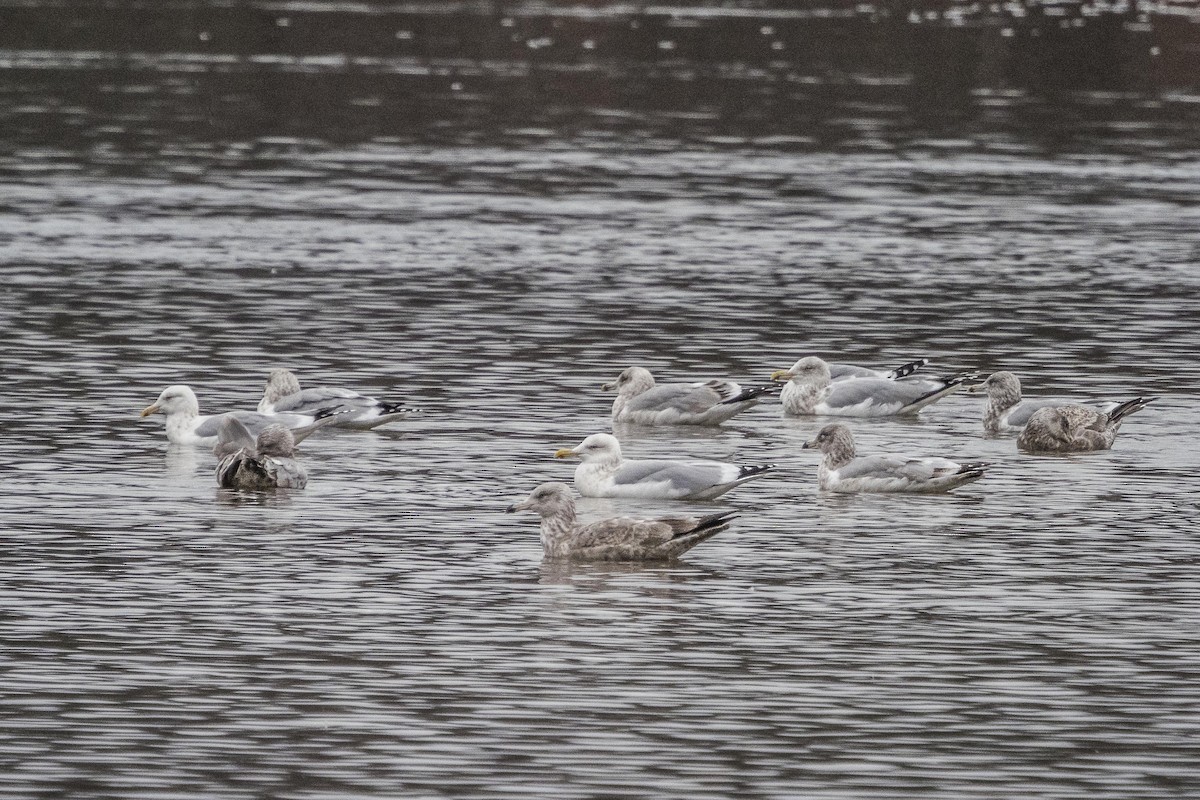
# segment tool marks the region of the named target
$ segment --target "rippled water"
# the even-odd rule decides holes
[[[604,7],[558,14],[519,4],[504,10],[248,3],[219,12],[183,5],[143,23],[144,38],[120,48],[86,7],[35,24],[19,4],[6,5],[0,162],[0,329],[3,363],[0,794],[15,797],[708,797],[1185,798],[1200,792],[1200,615],[1196,408],[1200,381],[1200,141],[1195,86],[1129,57],[1121,70],[1046,87],[993,45],[1029,34],[1030,19],[901,26],[915,42],[969,37],[905,66],[883,52],[835,66],[806,56],[754,68],[756,39],[734,36],[736,25],[792,48],[819,24],[847,34],[882,22],[861,9],[829,19],[758,6],[738,15]],[[603,382],[634,362],[674,379],[720,376],[753,382],[811,352],[887,367],[925,355],[942,371],[1014,369],[1032,394],[1162,398],[1127,422],[1112,452],[1037,459],[981,432],[979,398],[955,395],[912,421],[855,421],[861,449],[984,458],[997,464],[987,479],[946,497],[820,496],[814,455],[798,448],[822,421],[785,419],[769,404],[714,430],[618,429],[627,452],[778,463],[779,471],[699,510],[739,509],[735,526],[674,565],[543,565],[534,521],[502,510],[539,481],[571,476],[551,452],[610,426]],[[190,383],[208,411],[253,407],[271,367],[290,366],[309,384],[340,384],[423,407],[420,417],[375,432],[325,431],[302,446],[310,487],[273,498],[218,492],[209,451],[167,445],[159,419],[136,417],[167,383]],[[1070,3],[1067,28],[1139,48],[1149,36],[1168,62],[1193,36],[1175,3],[1148,16],[1089,17]],[[586,516],[688,511],[682,504],[583,500]],[[637,33],[606,54],[614,29],[643,31],[670,19],[686,54]],[[447,67],[480,29],[520,32],[521,41],[495,36]],[[382,13],[396,51],[360,40]],[[946,96],[939,57],[973,75]],[[219,22],[253,32],[221,48]],[[703,43],[728,42],[726,61]]]

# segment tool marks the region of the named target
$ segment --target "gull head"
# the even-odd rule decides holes
[[[264,400],[269,403],[274,403],[283,398],[300,392],[301,388],[297,378],[289,369],[277,368],[270,371],[264,391]]]
[[[970,391],[977,392],[981,389],[986,392],[989,399],[999,406],[1013,405],[1021,401],[1021,383],[1014,373],[1004,371],[991,373],[982,383],[971,387]]]
[[[831,380],[831,374],[827,363],[815,356],[809,356],[799,360],[788,370],[777,370],[771,374],[771,380],[778,382],[785,382],[790,381],[799,384],[828,384]]]
[[[577,457],[586,463],[596,461],[620,461],[621,455],[621,449],[618,441],[613,435],[600,433],[589,436],[574,448],[562,448],[555,452],[555,458],[566,458]]]
[[[854,441],[851,431],[847,426],[839,424],[830,424],[822,428],[812,440],[806,441],[802,444],[802,449],[817,449],[828,456],[834,456],[839,460],[853,457],[854,451]]]
[[[535,488],[525,499],[511,505],[506,509],[509,514],[520,511],[533,511],[543,517],[554,516],[567,511],[574,513],[574,499],[569,487],[563,483],[552,482],[542,484]]]
[[[619,394],[626,395],[633,395],[640,394],[654,387],[655,381],[652,375],[647,369],[640,367],[629,367],[622,372],[615,381],[603,384],[601,388],[606,391],[615,391]]]
[[[161,413],[168,417],[181,413],[195,415],[199,413],[198,401],[193,391],[187,385],[173,385],[163,390],[155,402],[141,411],[140,416],[144,417],[157,413]]]
[[[282,425],[273,424],[266,427],[258,436],[256,442],[256,449],[259,455],[281,458],[289,458],[294,456],[295,450],[294,436],[290,430]]]

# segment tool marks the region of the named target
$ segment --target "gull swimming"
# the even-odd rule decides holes
[[[836,492],[881,492],[942,493],[981,478],[990,465],[985,462],[973,462],[961,463],[938,457],[914,458],[890,455],[856,456],[854,440],[849,428],[839,424],[830,424],[821,429],[813,440],[804,442],[801,448],[821,450],[823,457],[818,472],[818,484],[821,489]]]
[[[811,356],[800,359],[789,370],[778,370],[772,374],[772,379],[788,381],[782,388],[781,399],[785,415],[825,415],[871,417],[898,415],[915,415],[927,406],[958,390],[975,373],[969,373],[942,379],[916,379],[895,380],[875,377],[853,377],[833,382],[828,363],[819,358]]]
[[[1120,404],[1110,411],[1104,412],[1078,405],[1070,405],[1040,408],[1032,414],[1017,440],[1018,448],[1030,452],[1040,453],[1053,452],[1082,452],[1110,449],[1125,417],[1144,409],[1156,397],[1144,398],[1140,397]]]
[[[197,397],[192,389],[185,385],[167,386],[153,404],[142,410],[140,416],[144,417],[157,413],[164,414],[167,437],[170,442],[177,444],[211,446],[216,444],[222,419],[232,416],[240,421],[253,437],[272,424],[280,424],[290,429],[296,444],[320,428],[337,421],[337,409],[324,409],[308,414],[293,413],[270,415],[247,411],[234,411],[219,415],[200,415]]]
[[[718,461],[623,460],[619,441],[614,436],[602,433],[588,436],[577,447],[558,449],[555,458],[579,457],[583,462],[575,469],[574,482],[581,495],[589,497],[622,497],[652,499],[708,500],[719,497],[737,486],[773,470],[775,465],[742,466]]]
[[[725,380],[710,380],[705,382],[657,384],[649,371],[641,367],[629,367],[622,372],[615,381],[601,385],[604,391],[618,391],[612,407],[612,420],[616,422],[650,425],[686,424],[695,425],[718,425],[759,403],[765,396],[777,390],[777,387],[768,385],[745,388],[734,382]]]
[[[218,485],[225,488],[253,491],[263,491],[278,488],[305,488],[307,481],[306,469],[295,459],[295,444],[292,432],[280,424],[267,425],[255,439],[244,424],[235,417],[225,416],[221,421],[214,453],[220,460],[216,472]]]
[[[569,488],[563,483],[546,483],[538,486],[526,499],[507,507],[509,513],[530,510],[541,516],[540,535],[545,558],[584,561],[655,561],[672,560],[704,541],[727,529],[734,511],[700,517],[667,517],[654,519],[612,518],[584,525],[577,522],[575,502]]]
[[[258,405],[258,411],[264,414],[295,413],[310,414],[323,408],[332,407],[345,411],[334,424],[339,427],[366,430],[401,419],[418,409],[405,407],[401,404],[382,401],[345,388],[325,387],[302,389],[297,378],[290,370],[280,368],[271,370],[264,390],[264,394]]]
[[[985,431],[992,434],[1022,430],[1037,410],[1044,408],[1082,405],[1062,398],[1023,398],[1020,380],[1011,371],[993,372],[985,381],[967,388],[969,393],[977,393],[981,389],[986,392],[987,400],[983,414],[983,423]],[[1097,406],[1094,410],[1101,413],[1110,413],[1118,407],[1118,402],[1107,402]]]

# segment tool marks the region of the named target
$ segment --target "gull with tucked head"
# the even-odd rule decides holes
[[[265,491],[280,488],[305,488],[307,481],[307,474],[304,468],[295,458],[294,436],[289,429],[277,424],[268,425],[255,439],[241,421],[230,415],[222,419],[214,452],[220,460],[216,472],[218,485],[224,488],[252,491]]]
[[[1040,408],[1032,414],[1017,440],[1017,447],[1028,452],[1045,453],[1083,452],[1110,449],[1125,417],[1144,409],[1155,397],[1145,398],[1139,397],[1116,406],[1112,411],[1104,412],[1077,405]]]
[[[728,512],[700,517],[667,517],[655,519],[612,518],[584,525],[577,521],[575,502],[569,487],[561,483],[546,483],[536,487],[527,498],[508,507],[507,512],[533,511],[541,517],[541,538],[545,558],[584,561],[671,561],[698,544],[727,529],[733,513]]]
[[[821,489],[838,492],[888,492],[933,493],[946,492],[964,484],[980,479],[990,465],[984,462],[961,463],[942,458],[913,458],[889,455],[857,456],[853,436],[846,425],[832,424],[822,428],[815,438],[802,444],[803,449],[818,449],[824,454],[818,470],[818,484]]]
[[[724,380],[710,380],[705,382],[657,384],[649,370],[636,366],[625,369],[614,382],[603,384],[602,389],[617,392],[612,409],[613,422],[649,425],[679,424],[700,425],[718,425],[757,404],[778,387],[768,385],[743,389],[738,383]]]
[[[781,399],[785,415],[826,415],[872,417],[915,414],[960,388],[975,373],[967,373],[943,379],[909,379],[901,380],[873,377],[853,377],[834,382],[828,363],[817,357],[811,356],[800,359],[789,370],[778,370],[771,375],[774,381],[787,381],[782,390]]]
[[[338,387],[322,387],[302,389],[296,376],[290,370],[280,368],[271,370],[258,407],[259,412],[265,414],[295,413],[310,414],[324,408],[334,408],[342,412],[334,424],[339,427],[352,428],[363,430],[372,428],[402,419],[419,409],[405,407],[401,404],[383,401],[364,395],[352,390]]]
[[[575,469],[574,483],[581,495],[589,497],[623,497],[653,499],[711,500],[746,482],[771,471],[775,465],[741,466],[717,461],[623,460],[619,440],[608,434],[596,434],[586,437],[577,447],[558,449],[555,458],[580,458],[583,462]]]
[[[255,412],[235,411],[220,415],[200,415],[197,397],[192,389],[185,385],[176,385],[165,388],[154,403],[142,410],[140,416],[145,417],[154,414],[162,414],[165,418],[165,428],[169,442],[177,444],[211,446],[216,445],[222,420],[228,417],[236,418],[247,428],[251,435],[258,435],[269,425],[280,424],[290,429],[297,443],[317,430],[336,421],[337,409],[322,409],[309,414],[286,414],[268,415]]]

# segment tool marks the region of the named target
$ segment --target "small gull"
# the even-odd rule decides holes
[[[612,418],[614,422],[654,425],[686,424],[695,425],[718,425],[757,404],[763,397],[777,390],[776,386],[758,386],[744,389],[735,382],[723,380],[710,380],[706,382],[657,384],[649,371],[641,367],[631,367],[624,370],[614,382],[603,384],[602,390],[618,392],[612,408]]]
[[[619,441],[610,434],[593,434],[574,448],[558,449],[555,458],[579,457],[583,462],[575,469],[574,482],[581,495],[591,497],[627,497],[649,499],[709,500],[720,496],[737,486],[772,470],[774,465],[743,466],[717,461],[623,460]]]
[[[700,517],[667,517],[654,519],[612,518],[584,525],[577,522],[575,502],[569,488],[563,483],[546,483],[539,486],[525,499],[508,507],[508,513],[526,510],[537,512],[541,518],[541,538],[545,558],[584,561],[671,561],[698,544],[728,528],[734,511]]]
[[[218,485],[225,488],[253,491],[263,491],[278,488],[305,488],[308,476],[303,466],[295,459],[294,438],[290,430],[279,424],[268,425],[255,439],[243,423],[235,417],[227,416],[222,419],[214,453],[220,460],[216,473]]]
[[[925,407],[959,389],[975,373],[967,373],[943,379],[916,379],[895,380],[875,377],[854,377],[833,382],[828,364],[819,358],[810,356],[799,360],[788,370],[778,370],[772,374],[772,379],[788,381],[782,388],[781,399],[785,415],[823,415],[873,417],[897,415],[915,415]]]
[[[853,437],[848,427],[838,424],[830,424],[821,429],[813,440],[804,442],[803,449],[820,449],[824,456],[818,471],[818,481],[820,489],[838,492],[888,492],[933,493],[945,492],[981,478],[990,465],[985,462],[961,463],[942,458],[912,458],[890,455],[880,455],[856,457]]]
[[[1153,397],[1146,398],[1140,397],[1120,404],[1110,411],[1104,412],[1078,405],[1070,405],[1040,408],[1032,414],[1017,440],[1017,447],[1028,452],[1080,452],[1110,449],[1125,417],[1138,411],[1157,398]]]
[[[1061,398],[1023,398],[1021,383],[1015,374],[1007,371],[993,372],[986,380],[968,388],[968,392],[974,394],[982,389],[986,392],[987,400],[983,414],[983,423],[985,431],[992,434],[1022,430],[1036,411],[1043,408],[1069,406],[1080,406],[1077,402]],[[1097,404],[1094,410],[1104,413],[1112,412],[1118,405],[1117,401]]]
[[[339,412],[335,409],[323,409],[307,414],[282,414],[270,415],[246,411],[235,411],[220,415],[201,415],[197,398],[192,389],[185,385],[174,385],[164,389],[157,400],[141,412],[140,416],[144,417],[157,413],[164,414],[166,432],[169,441],[175,444],[211,446],[216,444],[222,419],[232,416],[240,421],[253,436],[261,433],[269,424],[281,424],[290,429],[297,444],[318,429],[337,421]]]
[[[271,370],[264,390],[264,394],[258,405],[258,412],[266,414],[278,414],[284,412],[308,414],[327,407],[334,407],[347,412],[339,417],[336,426],[366,430],[403,418],[416,409],[366,396],[349,389],[334,387],[324,387],[301,389],[298,379],[290,370],[280,368]]]

